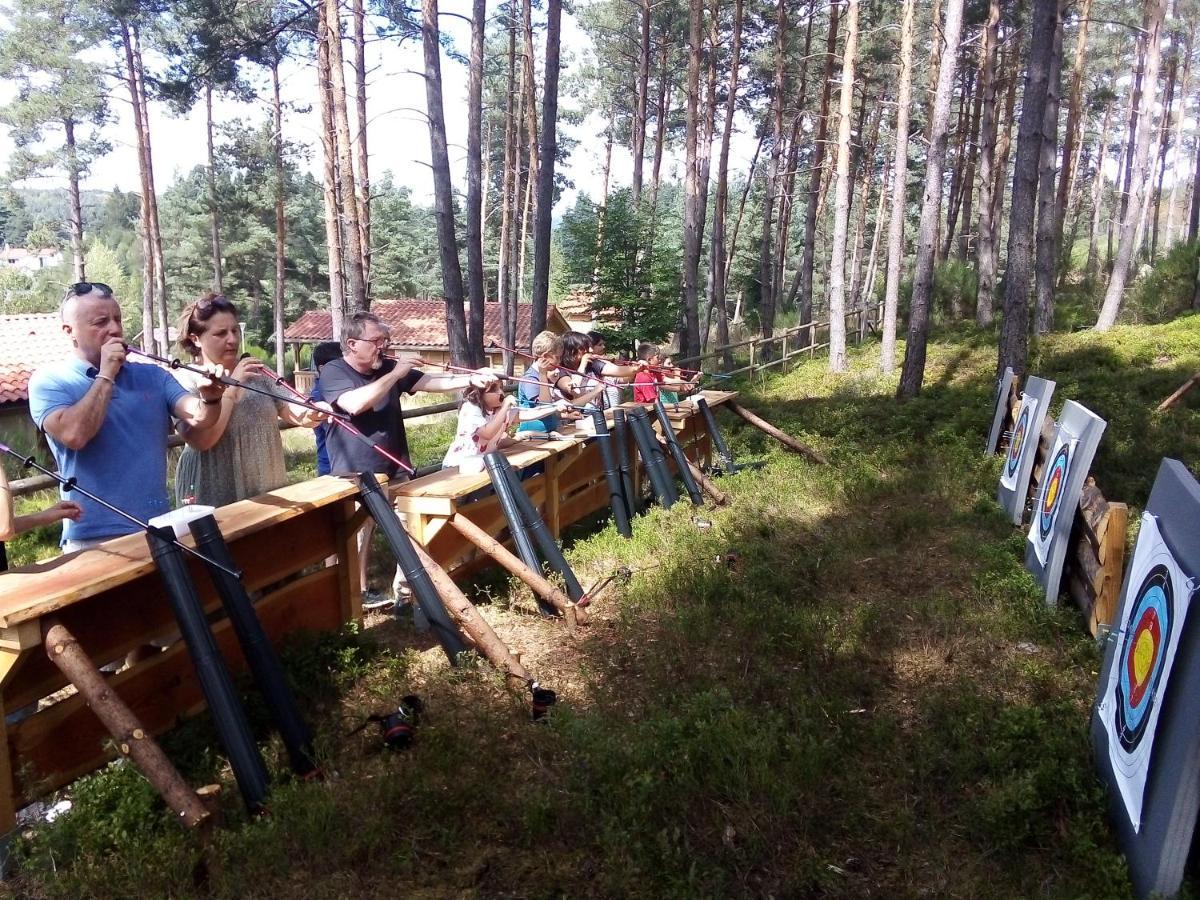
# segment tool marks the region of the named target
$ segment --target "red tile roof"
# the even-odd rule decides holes
[[[370,310],[377,315],[391,328],[393,345],[408,348],[449,348],[445,320],[445,303],[441,300],[399,299],[375,302]],[[329,311],[307,311],[285,330],[285,340],[291,342],[315,342],[332,340],[332,319]],[[484,337],[485,344],[491,340],[502,341],[500,304],[488,302],[485,306]],[[517,332],[516,339],[518,347],[528,347],[531,341],[530,331],[532,310],[531,304],[519,304],[517,308]],[[548,313],[548,328],[559,333],[569,330],[561,316],[552,306]]]
[[[71,351],[71,342],[62,330],[60,316],[56,313],[41,314],[0,315],[0,404],[22,402],[28,399],[28,380],[33,371],[39,366],[65,358]]]

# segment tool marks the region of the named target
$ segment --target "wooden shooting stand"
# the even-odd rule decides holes
[[[487,535],[507,540],[507,524],[486,472],[463,474],[453,467],[395,487],[395,508],[406,515],[406,526],[409,532],[447,572],[458,575],[472,570],[489,561],[477,544],[467,539],[453,523],[465,518]],[[608,507],[608,496],[598,442],[616,438],[587,439],[589,434],[569,425],[560,430],[565,439],[528,441],[502,451],[515,470],[524,471],[540,466],[540,471],[522,480],[528,496],[538,506],[554,538],[559,540],[564,528]],[[666,407],[676,436],[691,461],[710,463],[713,445],[699,413],[690,402]],[[629,451],[635,491],[640,491],[645,476],[631,440]],[[712,409],[729,402],[737,392],[705,391],[701,394]],[[611,428],[612,414],[608,412],[605,417]],[[508,560],[495,560],[509,569]],[[623,404],[628,409],[639,404]]]
[[[0,714],[24,709],[68,688],[68,678],[51,661],[42,645],[55,622],[64,626],[97,665],[121,660],[131,651],[175,634],[175,622],[145,537],[139,533],[104,542],[101,546],[0,574]],[[363,520],[354,499],[359,490],[350,480],[326,476],[220,508],[215,514],[248,590],[264,592],[255,609],[273,642],[296,630],[334,630],[361,617],[355,533]],[[3,725],[7,752],[0,755],[0,835],[13,830],[17,808],[97,768],[115,754],[108,732],[77,690],[14,724]],[[90,672],[121,697],[148,734],[159,734],[204,708],[204,701],[185,646],[179,641],[113,676]],[[213,634],[226,660],[236,670],[246,667],[228,619],[214,623]],[[201,562],[189,558],[189,566],[203,605],[210,614],[221,605]],[[338,565],[321,567],[328,556],[338,556]]]

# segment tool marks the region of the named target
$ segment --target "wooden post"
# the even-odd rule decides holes
[[[1181,398],[1198,383],[1200,383],[1200,371],[1186,381],[1173,393],[1163,401],[1156,409],[1156,411],[1162,411],[1170,407]]]
[[[681,457],[684,461],[688,469],[702,490],[719,506],[727,505],[730,497],[714,484],[684,453]],[[664,454],[669,452],[668,445],[659,438],[659,444],[664,448]]]
[[[421,544],[413,541],[412,546],[441,597],[445,606],[474,644],[477,650],[496,667],[507,672],[509,676],[526,684],[532,683],[532,678],[520,662],[478,612],[447,573],[430,557]]]
[[[110,689],[92,661],[65,627],[56,623],[47,628],[44,643],[49,658],[78,690],[114,738],[120,752],[131,759],[188,828],[202,825],[210,815],[197,795],[187,785],[156,742],[142,726],[130,708]]]
[[[586,613],[539,573],[528,567],[514,554],[475,523],[460,513],[450,519],[449,524],[472,544],[512,574],[519,578],[534,591],[557,608],[563,615],[569,631],[586,621]]]
[[[812,461],[821,464],[828,464],[828,459],[818,451],[806,445],[792,437],[730,399],[725,404],[726,408],[763,432],[772,437],[793,451],[805,456]]]
[[[751,378],[753,378],[755,366],[755,350],[757,343],[757,339],[750,342],[749,357],[749,373]]]

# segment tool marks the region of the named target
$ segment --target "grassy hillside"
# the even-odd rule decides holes
[[[765,459],[766,467],[723,479],[735,502],[699,527],[688,503],[640,518],[628,543],[609,526],[581,533],[569,552],[584,584],[627,564],[636,575],[597,602],[595,622],[572,637],[538,618],[528,593],[499,579],[473,587],[498,631],[561,700],[545,728],[528,722],[527,699],[512,697],[486,663],[448,670],[441,653],[403,621],[291,647],[288,664],[320,728],[330,779],[277,787],[270,817],[247,822],[227,789],[227,821],[206,849],[173,827],[146,785],[124,765],[82,781],[71,791],[76,810],[24,838],[22,891],[32,896],[619,896],[1127,896],[1130,887],[1105,819],[1103,790],[1093,773],[1085,731],[1101,658],[1074,609],[1047,610],[1022,563],[1023,534],[1004,521],[994,501],[999,462],[981,456],[993,390],[994,336],[946,335],[932,343],[926,391],[902,407],[891,399],[895,381],[875,376],[877,346],[854,352],[852,373],[834,380],[819,361],[744,389],[747,405],[830,456],[831,466],[816,468],[731,419],[722,420],[740,458]],[[1152,408],[1200,365],[1200,320],[1055,337],[1039,346],[1034,372],[1059,380],[1054,413],[1069,396],[1110,419],[1094,473],[1108,496],[1140,508],[1164,453],[1195,463],[1200,435],[1200,395],[1161,415]],[[400,754],[376,752],[376,733],[346,734],[355,723],[413,691],[429,706],[413,748]],[[172,735],[167,748],[195,783],[226,775],[202,719]]]

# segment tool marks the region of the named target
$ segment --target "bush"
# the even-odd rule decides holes
[[[1200,261],[1200,241],[1190,244],[1177,244],[1151,270],[1137,278],[1127,296],[1122,313],[1122,321],[1135,324],[1154,324],[1166,322],[1191,309],[1197,274],[1197,266]]]

